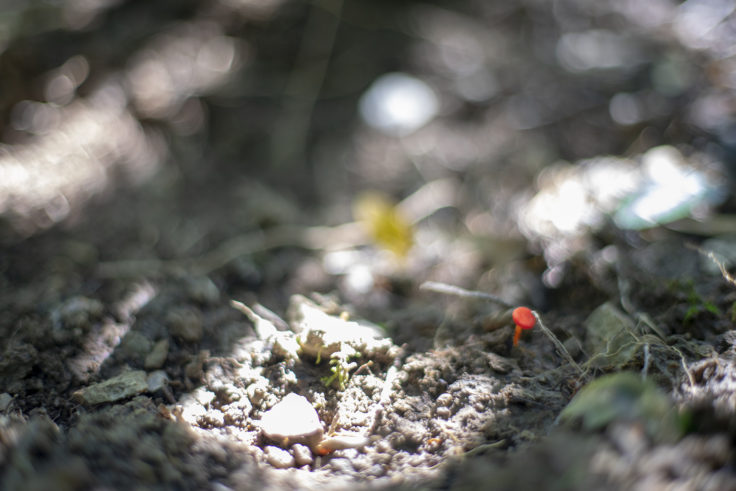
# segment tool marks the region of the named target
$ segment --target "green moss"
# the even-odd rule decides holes
[[[328,388],[335,385],[338,390],[344,390],[346,387],[350,377],[350,372],[356,365],[355,363],[348,361],[352,358],[356,358],[360,356],[359,354],[348,357],[344,359],[336,357],[329,360],[331,374],[323,377],[319,380]]]

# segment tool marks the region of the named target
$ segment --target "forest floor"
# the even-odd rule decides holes
[[[473,2],[376,5],[359,2],[191,2],[126,2],[81,16],[70,2],[5,12],[18,29],[0,58],[3,151],[0,168],[0,488],[13,489],[736,489],[736,283],[729,273],[735,241],[729,161],[733,154],[733,123],[717,108],[734,100],[734,85],[724,77],[730,62],[715,34],[696,32],[697,10],[668,4],[644,13],[605,2],[592,11],[579,2]],[[400,134],[369,127],[358,119],[359,97],[380,74],[401,69],[429,82],[441,103],[429,122]],[[629,219],[637,186],[661,168],[717,182],[699,201],[645,226]],[[306,413],[287,413],[276,422],[298,427],[287,439],[267,430],[270,411],[293,393],[307,399]],[[515,344],[511,309],[522,304],[534,309],[540,321]],[[400,204],[369,207],[362,216],[356,195],[377,190]],[[299,434],[317,414],[317,434]],[[710,30],[734,22],[728,12]]]

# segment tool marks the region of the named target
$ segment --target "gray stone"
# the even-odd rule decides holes
[[[186,282],[186,289],[189,296],[192,300],[204,305],[213,305],[217,303],[220,297],[220,292],[218,288],[212,280],[206,276],[204,277],[197,277],[189,278]]]
[[[178,307],[170,311],[167,316],[166,321],[169,331],[172,335],[187,342],[195,343],[200,341],[203,335],[203,328],[201,315],[198,310],[187,307]]]
[[[168,339],[162,339],[156,343],[146,357],[144,363],[144,367],[148,370],[153,370],[161,368],[164,364],[168,355],[169,347],[169,343]]]
[[[148,391],[147,372],[140,370],[126,372],[102,382],[81,389],[74,392],[73,397],[76,401],[89,406],[108,402],[112,402],[130,397]]]
[[[151,351],[152,343],[145,335],[137,331],[129,331],[122,339],[118,349],[119,353],[123,356],[124,359],[134,361],[138,363],[142,362],[144,358]]]
[[[169,380],[167,375],[165,371],[161,370],[156,370],[149,375],[147,379],[148,387],[149,392],[155,392],[161,389],[167,385]]]

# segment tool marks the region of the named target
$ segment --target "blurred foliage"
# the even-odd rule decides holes
[[[564,422],[580,421],[585,429],[595,431],[601,430],[615,422],[636,422],[642,425],[649,436],[660,441],[674,441],[681,435],[684,428],[684,420],[677,412],[669,398],[650,380],[643,380],[640,375],[628,371],[603,376],[592,381],[582,389],[578,393],[560,415],[560,420]]]
[[[413,230],[411,225],[396,206],[385,196],[375,192],[368,192],[357,197],[354,203],[354,215],[356,219],[362,222],[372,241],[377,245],[391,252],[401,259],[406,258],[413,243]]]
[[[550,2],[485,0],[374,2],[359,0],[212,0],[141,2],[129,0],[4,2],[0,8],[0,138],[8,155],[0,154],[0,215],[17,219],[24,234],[55,225],[83,208],[90,198],[116,187],[151,182],[157,200],[130,203],[131,214],[152,220],[146,227],[157,249],[148,255],[171,258],[202,253],[234,235],[277,225],[346,223],[352,207],[374,244],[402,259],[416,252],[418,268],[438,278],[471,285],[488,272],[483,290],[512,289],[518,299],[540,288],[532,282],[515,288],[501,264],[540,250],[548,268],[543,277],[544,287],[561,286],[571,257],[588,247],[592,257],[598,236],[604,237],[624,192],[615,185],[629,178],[632,190],[668,173],[644,168],[650,148],[664,148],[688,179],[701,161],[704,175],[717,163],[733,169],[736,87],[733,77],[734,13],[733,2],[635,2],[560,0]],[[377,131],[359,109],[374,84],[392,72],[415,82],[404,87],[420,101],[417,122],[397,133]],[[403,217],[389,199],[356,195],[370,189],[401,199],[434,182],[452,182],[452,196],[441,211],[419,219]],[[692,214],[700,221],[705,205],[732,207],[731,202],[689,200],[669,209],[678,212],[645,226]],[[691,182],[685,178],[676,189],[655,187],[630,202],[638,208]],[[387,113],[407,111],[408,97],[385,97]],[[172,221],[170,203],[176,203],[178,218]],[[357,283],[346,267],[339,272]]]

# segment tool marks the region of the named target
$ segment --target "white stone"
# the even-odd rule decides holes
[[[305,465],[311,465],[313,462],[313,458],[311,450],[306,445],[300,444],[295,444],[292,448],[292,454],[293,452],[295,462],[298,467],[301,467]]]
[[[341,351],[351,354],[357,351],[363,352],[365,348],[381,344],[378,340],[383,334],[379,327],[363,322],[351,321],[327,314],[311,301],[300,295],[293,295],[290,300],[288,315],[292,330],[297,334],[297,338],[303,354],[324,359],[328,359],[332,354]]]
[[[260,427],[265,437],[270,440],[285,448],[294,443],[303,443],[312,447],[322,440],[323,434],[323,428],[316,411],[306,398],[291,392],[282,400],[265,413],[260,422]]]
[[[287,451],[274,446],[268,446],[263,450],[268,463],[277,468],[283,469],[293,467],[295,463],[294,457]]]

